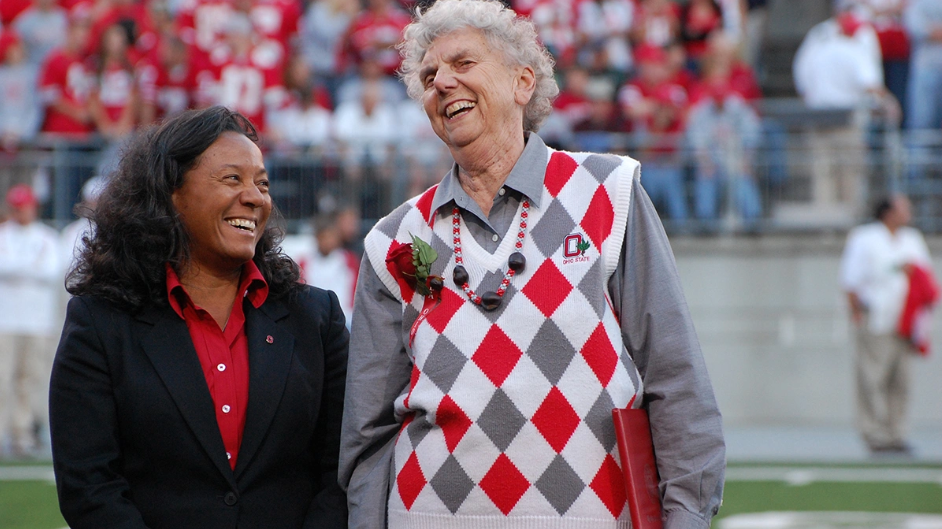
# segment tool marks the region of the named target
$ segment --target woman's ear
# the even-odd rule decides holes
[[[518,68],[514,83],[514,96],[515,100],[519,105],[524,106],[529,103],[535,90],[535,74],[532,68],[528,66]]]

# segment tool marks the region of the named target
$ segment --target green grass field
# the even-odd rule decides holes
[[[716,520],[739,514],[772,511],[831,511],[896,512],[942,514],[942,465],[832,465],[820,467],[777,465],[752,465],[732,464],[729,471],[723,507]],[[62,529],[65,525],[58,511],[55,488],[52,483],[40,481],[0,481],[0,529]]]

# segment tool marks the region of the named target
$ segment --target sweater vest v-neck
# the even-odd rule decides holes
[[[389,528],[628,528],[630,521],[611,412],[614,407],[626,407],[641,390],[640,376],[625,347],[607,289],[608,280],[616,269],[623,246],[633,179],[639,178],[639,163],[627,157],[550,150],[539,208],[531,205],[524,245],[525,269],[513,277],[499,307],[491,313],[472,303],[452,278],[455,265],[452,217],[430,210],[436,187],[404,204],[377,224],[365,241],[369,263],[388,289],[403,302],[402,337],[414,366],[410,383],[393,407],[402,424],[394,449],[388,512]],[[440,302],[420,320],[410,344],[410,330],[425,305],[425,297],[415,293],[385,260],[394,242],[410,243],[413,235],[429,243],[439,254],[430,271],[445,278]],[[497,290],[515,246],[520,210],[513,224],[493,255],[481,247],[461,222],[462,253],[471,288],[478,293]]]

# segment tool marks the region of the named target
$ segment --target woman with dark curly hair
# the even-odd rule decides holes
[[[184,113],[144,133],[129,146],[91,218],[96,225],[66,283],[72,295],[53,370],[50,395],[50,416],[54,462],[61,510],[71,528],[127,528],[346,527],[346,501],[337,484],[337,462],[348,340],[343,314],[335,294],[300,284],[298,268],[279,248],[281,229],[268,223],[279,218],[268,192],[269,182],[254,127],[243,115],[218,107]]]

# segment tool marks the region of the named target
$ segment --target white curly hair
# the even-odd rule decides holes
[[[405,28],[403,42],[398,45],[403,60],[399,73],[406,85],[409,96],[417,101],[421,99],[425,89],[419,77],[420,66],[428,49],[436,38],[468,27],[480,30],[493,49],[502,52],[508,64],[527,66],[534,70],[536,84],[534,92],[524,111],[523,130],[529,132],[536,132],[552,110],[552,101],[560,92],[554,76],[554,59],[540,42],[533,24],[496,0],[439,0],[425,10],[417,7],[413,22]]]

